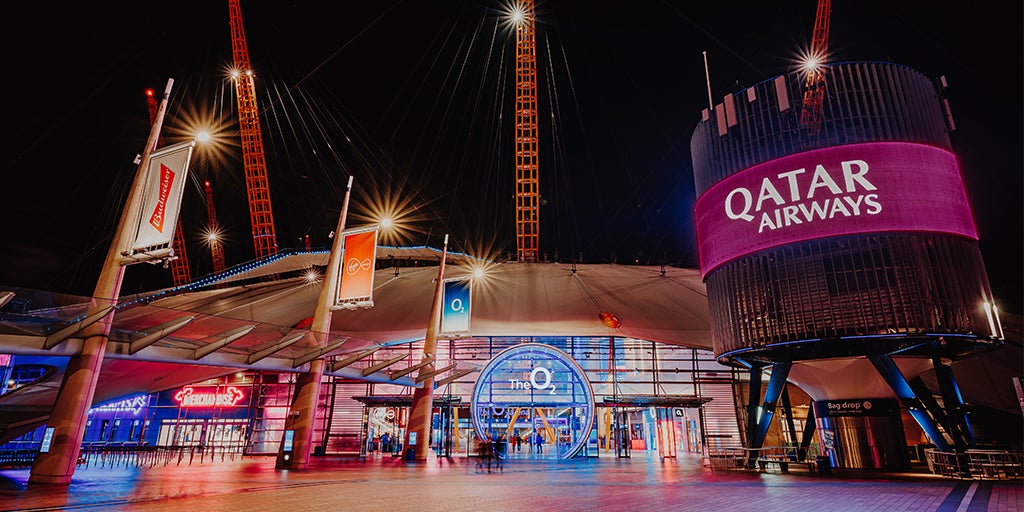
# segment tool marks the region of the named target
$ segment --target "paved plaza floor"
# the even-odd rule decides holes
[[[308,469],[275,471],[273,458],[257,457],[136,467],[119,464],[78,468],[70,486],[28,486],[29,469],[0,469],[0,510],[38,511],[67,510],[209,512],[213,511],[338,512],[368,511],[457,512],[523,511],[528,512],[614,511],[619,512],[669,511],[721,512],[730,511],[798,511],[803,512],[874,511],[1007,512],[1024,510],[1024,487],[1021,480],[959,480],[929,475],[925,472],[887,473],[864,471],[841,471],[826,475],[797,471],[782,475],[779,471],[713,470],[704,466],[698,456],[689,454],[666,460],[643,452],[635,452],[630,460],[607,457],[561,461],[507,460],[502,469],[478,467],[476,458],[430,459],[425,462],[408,462],[380,454],[365,459],[316,457]]]

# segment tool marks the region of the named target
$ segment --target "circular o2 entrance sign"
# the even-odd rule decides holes
[[[473,425],[478,436],[494,439],[503,433],[510,439],[517,435],[529,449],[528,454],[534,458],[571,458],[585,444],[594,424],[595,406],[593,392],[588,379],[581,367],[565,352],[544,344],[526,343],[502,351],[485,366],[476,382],[472,396]]]

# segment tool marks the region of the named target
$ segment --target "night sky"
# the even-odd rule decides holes
[[[513,33],[502,27],[500,1],[293,2],[242,2],[244,25],[256,82],[278,245],[282,249],[326,246],[337,221],[348,175],[355,176],[349,227],[366,223],[375,205],[392,201],[412,213],[406,232],[384,243],[439,246],[445,233],[451,235],[451,249],[491,257],[514,256]],[[254,258],[232,85],[225,76],[231,62],[228,2],[207,0],[174,2],[29,3],[4,19],[7,130],[0,263],[0,284],[87,295],[92,291],[139,154],[148,136],[149,116],[144,91],[174,82],[163,135],[167,144],[181,140],[197,119],[219,125],[220,148],[197,151],[181,215],[193,277],[213,271],[208,250],[198,239],[207,222],[202,180],[212,181],[219,223],[227,232],[225,251],[228,267]],[[758,8],[739,8],[731,2],[550,0],[537,2],[540,124],[541,252],[545,259],[697,266],[692,210],[695,199],[689,141],[708,99],[702,51],[707,51],[711,90],[717,104],[724,95],[793,70],[797,52],[810,45],[816,2],[762,2]],[[1022,61],[1022,5],[983,9],[971,4],[836,0],[831,14],[831,61],[878,60],[903,64],[934,78],[944,75],[956,130],[951,135],[973,211],[992,288],[1003,309],[1020,313],[1022,301]],[[128,269],[122,294],[172,285],[169,269],[137,264]]]

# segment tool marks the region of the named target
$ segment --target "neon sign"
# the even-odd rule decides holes
[[[727,177],[704,192],[694,206],[702,276],[729,261],[761,250],[814,239],[855,234],[886,232],[928,232],[952,234],[976,240],[977,234],[954,154],[946,150],[922,144],[898,142],[877,142],[830,147],[787,156],[757,165]]]
[[[222,391],[210,392],[202,392],[196,391],[192,386],[187,386],[178,391],[174,396],[174,400],[178,403],[180,407],[226,407],[235,406],[244,396],[241,390],[233,386],[228,387]]]
[[[89,414],[100,412],[127,412],[136,415],[144,408],[148,406],[148,395],[138,395],[89,409]]]

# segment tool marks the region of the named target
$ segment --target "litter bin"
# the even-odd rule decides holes
[[[314,447],[313,455],[316,456],[322,456],[325,454],[325,450],[323,446],[319,445]]]
[[[818,474],[831,474],[830,458],[826,456],[817,456],[815,462],[816,470]]]
[[[415,460],[415,449],[412,447],[408,447],[405,451],[404,459],[408,461],[412,461]]]

